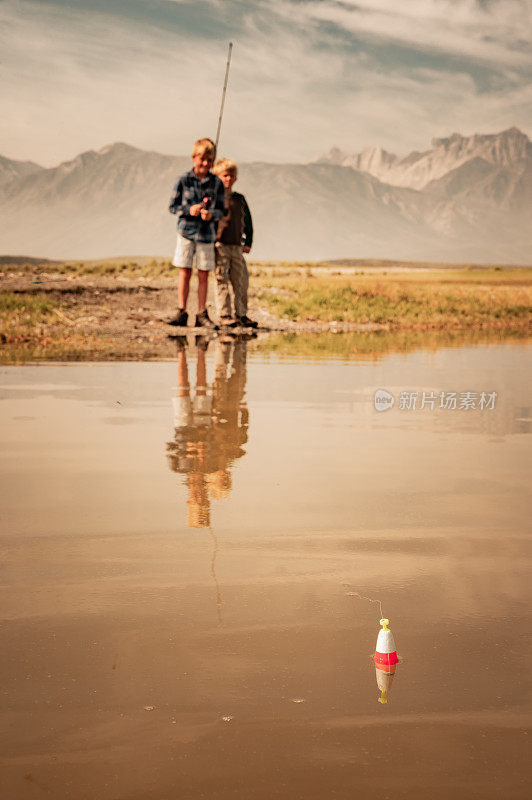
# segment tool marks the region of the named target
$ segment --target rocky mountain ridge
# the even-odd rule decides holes
[[[514,129],[495,135],[437,139],[432,150],[401,159],[378,148],[359,154],[358,168],[346,163],[341,150],[311,164],[241,164],[236,188],[245,194],[252,210],[256,233],[252,257],[259,259],[327,259],[357,257],[515,263],[532,263],[532,156],[529,138]],[[168,214],[167,203],[178,175],[190,168],[190,158],[144,151],[121,142],[93,151],[88,151],[49,170],[29,162],[0,161],[5,181],[0,181],[0,252],[52,258],[95,258],[128,254],[170,256],[174,250],[175,218]],[[412,185],[396,185],[372,172],[387,176]],[[422,173],[424,186],[417,188]]]
[[[395,186],[401,186],[420,190],[429,184],[471,160],[481,158],[491,164],[507,166],[532,157],[532,144],[527,135],[513,127],[496,134],[477,134],[467,137],[456,133],[444,138],[433,138],[432,149],[422,152],[414,151],[402,158],[379,147],[367,148],[357,154],[348,155],[336,147],[318,159],[318,163],[329,163],[353,168],[372,175],[382,182]]]
[[[44,169],[43,167],[31,161],[19,161],[0,156],[0,186],[7,184],[16,179],[27,175],[34,174]]]

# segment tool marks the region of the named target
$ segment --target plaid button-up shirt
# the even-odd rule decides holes
[[[204,180],[200,180],[192,168],[180,178],[173,191],[169,206],[169,211],[178,216],[177,227],[179,234],[189,240],[205,243],[215,242],[216,237],[216,225],[225,213],[225,191],[221,180],[210,171]],[[190,207],[196,204],[203,204],[204,198],[209,198],[208,207],[212,214],[212,218],[209,222],[190,215]]]

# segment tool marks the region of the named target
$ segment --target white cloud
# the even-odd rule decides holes
[[[383,69],[378,49],[337,47],[319,23],[339,12],[345,29],[361,16],[355,5],[366,15],[367,28],[376,24],[374,7],[387,12],[396,7],[406,37],[407,19],[413,32],[410,41],[423,40],[422,29],[414,25],[418,13],[433,33],[439,28],[448,47],[457,49],[459,36],[483,14],[470,2],[452,4],[447,0],[396,3],[386,0],[334,3],[290,3],[285,0],[238,5],[247,10],[240,21],[234,49],[220,150],[238,160],[307,161],[335,144],[351,152],[376,143],[400,153],[427,147],[432,136],[443,136],[455,130],[465,133],[496,131],[514,124],[528,130],[531,126],[530,85],[523,82],[520,65],[505,57],[510,36],[490,21],[497,50],[490,50],[500,87],[480,92],[470,72],[440,60],[441,68],[414,61]],[[219,39],[203,37],[202,32],[183,25],[171,30],[102,13],[65,7],[59,11],[49,7],[7,2],[2,5],[2,22],[8,34],[2,56],[4,107],[9,110],[0,119],[0,152],[15,158],[29,158],[50,164],[120,139],[143,148],[181,154],[187,153],[194,138],[215,133],[226,55],[225,32]],[[441,27],[444,11],[453,5],[460,11],[451,31]],[[519,3],[506,0],[517,21]],[[476,33],[475,47],[490,49]],[[382,36],[393,27],[390,21],[379,29]],[[217,6],[227,10],[233,3],[216,1]],[[500,15],[500,3],[491,4]]]
[[[518,42],[524,40],[530,42],[532,35],[532,9],[528,0],[495,0],[484,7],[474,0],[356,0],[322,0],[300,4],[299,12],[315,20],[331,22],[352,33],[386,39],[426,50],[435,49],[444,53],[451,53],[492,62],[522,65],[532,65],[530,50],[516,49]]]
[[[200,62],[196,51],[183,36],[124,23],[102,14],[85,15],[49,12],[20,16],[13,5],[9,16],[5,6],[2,21],[9,34],[9,43],[3,51],[3,68],[9,79],[4,81],[4,102],[11,113],[0,118],[0,138],[15,157],[27,157],[28,138],[32,136],[34,156],[49,164],[76,154],[81,150],[96,147],[121,139],[146,147],[155,147],[162,131],[173,152],[179,139],[196,139],[192,129],[212,128],[219,96],[215,78],[219,77],[224,48],[217,43],[203,49]]]

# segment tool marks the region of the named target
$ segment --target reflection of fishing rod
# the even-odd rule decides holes
[[[218,540],[211,526],[209,526],[209,532],[213,540],[214,544],[211,565],[211,572],[216,589],[216,598],[218,621],[219,626],[222,622],[222,598],[221,591],[217,577],[215,567],[218,550]]]
[[[217,130],[215,144],[215,151],[217,151],[220,135],[221,126],[223,113],[228,80],[229,71],[232,51],[233,44],[230,41],[229,45],[225,76],[223,88],[222,97],[218,121],[218,125]]]

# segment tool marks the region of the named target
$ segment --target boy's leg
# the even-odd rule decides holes
[[[175,317],[167,321],[170,325],[181,327],[187,325],[188,317],[186,310],[189,292],[189,288],[195,247],[195,243],[183,237],[178,233],[175,253],[172,264],[180,269],[178,281],[178,311]]]
[[[185,352],[184,349],[179,351],[178,356],[178,396],[184,396],[189,393],[189,389],[188,366]]]
[[[231,300],[229,285],[229,275],[230,259],[225,246],[219,244],[216,248],[215,255],[216,265],[215,269],[217,309],[221,319],[228,319],[232,317]]]
[[[178,286],[178,302],[180,310],[184,310],[186,309],[189,293],[190,281],[192,272],[191,268],[182,267],[180,270]]]
[[[196,243],[183,237],[178,232],[177,237],[175,254],[172,262],[173,266],[180,268],[178,288],[178,301],[180,309],[185,310],[188,298],[190,279],[193,263],[194,254],[196,249]]]
[[[196,266],[198,274],[198,313],[196,317],[196,326],[216,330],[219,328],[209,319],[206,306],[209,272],[215,270],[214,243],[197,243],[196,248]]]
[[[205,359],[205,351],[198,347],[197,356],[196,389],[194,403],[195,423],[199,425],[208,426],[212,425],[211,421],[212,403],[212,398],[207,392],[206,366]]]
[[[184,348],[178,354],[178,379],[177,396],[173,396],[174,416],[174,424],[177,429],[192,425],[192,406],[190,396],[190,392],[186,354]]]
[[[235,313],[238,318],[247,317],[249,276],[246,263],[241,250],[240,246],[234,246],[231,253],[229,277],[233,287],[234,295]]]
[[[198,315],[205,311],[207,295],[208,284],[208,280],[209,272],[205,270],[198,270]]]

